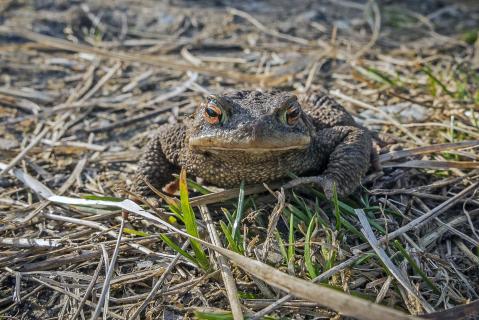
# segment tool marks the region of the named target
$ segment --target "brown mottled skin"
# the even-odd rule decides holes
[[[323,95],[313,95],[298,98],[291,93],[276,91],[234,91],[210,97],[205,103],[201,104],[195,114],[181,123],[162,126],[149,142],[141,160],[134,190],[141,194],[147,194],[149,189],[142,180],[146,179],[158,189],[173,180],[172,173],[178,173],[181,167],[185,168],[189,175],[203,178],[207,182],[220,187],[229,187],[238,186],[243,179],[246,184],[266,182],[287,178],[289,173],[300,175],[319,175],[316,182],[320,184],[327,196],[331,197],[335,183],[338,194],[343,196],[352,193],[359,185],[361,179],[368,169],[372,152],[372,142],[370,134],[366,129],[358,125],[342,106],[332,99]],[[222,113],[221,122],[213,124],[207,121],[209,116],[205,111],[209,104],[220,105]],[[299,110],[299,114],[284,114],[295,109]],[[297,115],[296,122],[291,124],[287,121]]]

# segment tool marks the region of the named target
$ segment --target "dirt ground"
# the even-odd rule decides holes
[[[426,315],[433,319],[479,319],[479,199],[477,194],[479,179],[479,1],[322,1],[152,1],[2,0],[0,10],[0,319],[86,319],[104,312],[104,319],[131,319],[136,311],[140,319],[224,319],[250,317],[309,319],[370,318],[376,309],[346,308],[360,300],[374,302],[402,315]],[[299,93],[323,92],[338,100],[358,121],[376,134],[381,171],[370,171],[355,195],[334,201],[326,200],[317,186],[303,186],[290,190],[266,192],[260,185],[229,192],[191,182],[189,203],[196,211],[200,238],[214,243],[215,229],[221,245],[262,264],[254,270],[251,260],[221,262],[211,249],[204,249],[208,267],[201,263],[200,254],[176,231],[132,213],[127,218],[117,206],[69,205],[46,200],[53,194],[100,201],[124,199],[138,167],[137,162],[150,133],[163,124],[174,123],[191,114],[207,94],[234,88],[279,89]],[[183,230],[184,207],[175,221],[171,204],[162,203],[162,210],[154,215]],[[312,292],[318,287],[346,293],[343,308]],[[316,279],[321,286],[311,285],[311,291],[295,288],[283,290],[290,279]],[[296,278],[275,280],[259,273],[267,265]],[[213,229],[204,227],[205,209],[213,218]],[[223,263],[231,273],[217,272]],[[278,303],[290,291],[294,297]],[[176,247],[159,235],[167,234]]]

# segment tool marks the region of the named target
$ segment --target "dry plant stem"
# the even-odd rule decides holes
[[[479,312],[479,300],[476,300],[470,303],[458,306],[442,311],[437,312],[429,314],[422,315],[423,318],[428,319],[440,320],[447,319],[468,319],[473,320],[478,318]]]
[[[308,45],[309,41],[305,39],[300,38],[286,34],[281,33],[275,30],[271,30],[266,27],[256,19],[249,14],[243,11],[236,9],[232,8],[228,10],[231,14],[239,16],[247,20],[248,21],[261,31],[271,36],[286,40],[297,43],[303,45]]]
[[[408,319],[409,317],[402,313],[395,310],[384,307],[331,289],[313,284],[311,282],[290,276],[263,263],[222,248],[218,247],[213,244],[195,238],[195,240],[229,258],[246,271],[266,282],[295,296],[324,305],[344,314],[356,317],[360,319],[376,319],[380,317],[384,319]],[[145,211],[131,200],[126,200],[119,202],[79,199],[70,198],[54,195],[36,180],[32,177],[16,169],[15,175],[22,178],[25,183],[27,182],[27,176],[31,187],[34,191],[41,194],[50,200],[61,203],[76,204],[84,204],[91,203],[100,204],[118,207],[136,214],[146,219],[166,227],[180,234],[189,238],[194,238],[194,237],[151,214]]]
[[[410,283],[408,278],[404,276],[398,268],[392,261],[386,253],[384,249],[381,248],[379,243],[375,236],[373,231],[366,216],[366,215],[362,209],[355,209],[355,212],[358,217],[362,227],[362,232],[377,255],[389,271],[400,284],[406,289],[408,293],[416,299],[421,302],[422,307],[429,313],[435,311],[420,294]]]
[[[371,38],[367,44],[356,53],[353,57],[353,61],[357,60],[373,47],[378,39],[380,34],[381,20],[381,16],[378,4],[373,0],[369,0],[367,5],[366,8],[371,7],[374,16],[374,20],[373,33]]]
[[[238,188],[232,188],[234,189],[229,189],[222,191],[200,196],[190,198],[190,202],[191,206],[197,206],[217,203],[236,198],[238,196],[240,189]],[[263,184],[258,184],[254,185],[244,187],[244,192],[245,196],[266,191],[266,190]],[[273,184],[269,188],[274,189],[281,187],[281,184]]]
[[[2,176],[15,166],[18,162],[22,160],[31,149],[38,144],[49,131],[51,129],[47,128],[44,128],[30,143],[27,147],[22,150],[15,158],[11,160],[9,164],[1,171],[0,172],[0,177]]]
[[[220,272],[218,270],[202,276],[198,278],[184,282],[166,289],[162,289],[156,293],[156,296],[162,296],[183,294],[189,291],[196,286],[197,286],[204,281],[217,276]],[[140,303],[149,295],[145,293],[146,294],[140,294],[123,298],[112,299],[112,301],[118,304]]]
[[[334,97],[343,103],[371,129],[384,135],[384,143],[409,149],[379,156],[387,170],[369,175],[362,185],[375,191],[372,197],[354,202],[377,219],[368,218],[377,239],[385,235],[381,245],[402,274],[436,310],[448,310],[420,317],[440,319],[478,318],[479,301],[468,303],[477,297],[475,268],[479,265],[474,249],[478,242],[479,199],[473,190],[435,217],[427,219],[421,227],[405,230],[388,244],[388,234],[427,213],[479,180],[479,169],[471,170],[479,161],[479,116],[475,101],[479,83],[473,68],[479,67],[479,41],[470,42],[476,31],[450,28],[455,25],[473,26],[479,13],[479,7],[468,0],[440,5],[438,0],[396,2],[392,1],[364,0],[360,3],[346,0],[270,2],[229,11],[207,6],[179,6],[171,1],[123,1],[113,9],[101,1],[80,2],[50,1],[48,6],[32,6],[26,1],[5,0],[1,5],[0,58],[9,71],[0,77],[0,118],[5,119],[0,127],[0,156],[7,165],[46,127],[50,131],[15,165],[0,177],[0,235],[5,243],[12,238],[57,241],[61,248],[7,247],[0,254],[0,291],[11,294],[0,299],[0,319],[33,315],[42,318],[89,319],[95,309],[107,270],[105,262],[114,252],[121,211],[102,206],[49,201],[50,193],[41,200],[28,187],[8,176],[20,169],[38,178],[56,194],[77,197],[81,195],[126,197],[116,187],[129,183],[136,166],[137,148],[146,138],[146,129],[185,119],[208,90],[278,88],[299,93],[325,92],[340,88],[341,93],[378,109],[372,109]],[[158,234],[149,238],[123,234],[116,270],[130,270],[110,279],[109,311],[128,320],[149,294],[153,297],[137,318],[186,317],[206,304],[212,308],[230,309],[213,250],[202,245],[215,263],[216,276],[194,274],[197,267],[181,256],[156,291],[150,292],[178,252],[157,250],[172,257],[166,259],[151,251],[148,256],[126,244],[132,242],[150,249],[157,246]],[[364,256],[339,273],[347,294],[364,293],[368,300],[415,314],[422,306],[398,283],[379,259],[363,259],[375,253],[361,234],[349,234],[339,249]],[[346,317],[322,305],[321,297],[311,297],[315,302],[294,298],[269,314],[319,318]],[[247,276],[278,294],[278,300],[289,293],[276,289],[230,260],[236,284],[248,293],[261,288],[252,281],[242,281]],[[307,185],[299,190],[306,203],[291,203],[300,210],[335,211]],[[195,208],[203,202],[233,208],[239,192],[227,190],[195,199]],[[178,235],[140,215],[133,218],[131,232],[154,232]],[[251,315],[266,307],[279,305],[277,299],[240,299],[242,311]],[[254,207],[259,212],[272,211],[276,201],[260,185]],[[391,244],[399,241],[440,292],[432,289],[429,284]],[[243,236],[258,245],[257,239],[270,239],[270,229],[246,226]],[[196,82],[168,100],[163,97],[188,82],[190,70],[201,74]],[[82,140],[90,132],[99,132],[93,144]],[[405,129],[401,129],[376,110],[383,110]],[[375,231],[373,221],[386,228],[385,234]],[[26,34],[33,41],[9,32],[22,32],[33,26]],[[21,277],[14,287],[15,274],[4,271],[7,266]],[[98,222],[102,228],[83,225],[84,221]],[[298,257],[303,253],[301,245],[291,248]],[[256,259],[263,262],[261,250],[253,250]],[[156,18],[159,11],[167,15],[167,22]],[[167,212],[155,216],[169,222]],[[97,278],[90,294],[86,294],[96,274]],[[305,273],[289,274],[308,280]],[[350,247],[363,244],[363,252]],[[188,307],[176,303],[187,298]],[[116,316],[103,312],[103,316],[113,320]],[[63,217],[47,218],[43,212]],[[447,31],[447,37],[438,34],[435,30]],[[11,300],[14,292],[22,303]],[[65,181],[65,192],[57,188]],[[369,308],[357,313],[369,314]],[[50,284],[51,288],[31,278]],[[304,260],[298,260],[303,271]],[[255,219],[256,210],[248,218]]]
[[[458,202],[461,198],[465,197],[468,193],[474,190],[479,186],[479,182],[477,182],[472,184],[468,187],[464,189],[460,192],[426,213],[405,225],[386,235],[382,237],[378,240],[379,244],[383,244],[413,229],[418,228],[425,224],[426,222],[442,213],[451,207]],[[364,245],[359,245],[353,248],[361,250],[368,246],[363,244]]]
[[[470,192],[474,190],[479,186],[479,182],[477,182],[472,184],[468,187],[464,189],[453,197],[446,201],[442,203],[422,216],[410,222],[406,225],[394,231],[387,235],[387,237],[382,237],[378,242],[383,243],[400,235],[414,228],[418,228],[425,224],[429,220],[437,216],[448,209],[456,203],[460,199],[467,195]]]
[[[242,299],[243,304],[248,307],[254,309],[263,308],[267,307],[272,304],[277,300],[275,299],[269,299],[263,298],[261,299]],[[317,307],[320,306],[316,303],[303,300],[295,299],[290,301],[283,304],[284,309],[285,308],[294,307]],[[331,316],[331,317],[335,315],[336,315],[336,313],[332,311],[327,313]],[[326,310],[322,310],[320,311],[325,311],[326,313]],[[250,316],[248,319],[252,319]]]
[[[403,313],[341,292],[325,287],[316,285],[308,281],[297,278],[284,273],[259,261],[249,258],[194,237],[144,210],[131,200],[124,200],[120,202],[80,199],[51,195],[48,199],[59,203],[76,204],[100,204],[118,207],[140,216],[148,220],[157,224],[162,225],[177,233],[189,238],[194,239],[207,247],[227,257],[247,272],[276,287],[296,296],[325,306],[333,309],[345,315],[351,316],[361,319],[374,319],[381,318],[386,320],[393,319],[412,319]]]
[[[469,211],[466,208],[466,203],[471,202],[473,201],[465,201],[463,205],[463,212],[467,219],[471,231],[478,241],[479,239],[479,235],[473,223],[471,216],[475,210]],[[478,191],[477,189],[473,194],[468,200],[477,195]]]
[[[139,62],[155,66],[183,71],[193,71],[206,74],[220,76],[240,81],[255,83],[267,81],[273,84],[278,84],[285,81],[290,76],[264,76],[244,74],[237,71],[232,72],[221,70],[216,70],[210,67],[194,66],[190,64],[183,64],[173,61],[156,57],[149,55],[107,51],[103,49],[81,44],[71,42],[61,39],[47,36],[24,29],[15,29],[7,27],[0,27],[0,34],[13,34],[40,43],[45,46],[76,52],[83,52],[110,58],[135,63]]]
[[[456,239],[454,242],[457,246],[467,257],[469,259],[477,266],[479,266],[479,257],[472,252],[462,241]]]
[[[21,273],[13,270],[7,267],[6,266],[5,270],[15,275],[15,289],[13,295],[13,299],[15,303],[20,303],[21,301]]]
[[[26,92],[22,90],[18,90],[10,87],[4,88],[6,87],[0,87],[0,94],[2,94],[16,97],[34,100],[44,103],[52,102],[52,101],[56,98],[47,94],[42,94],[44,93],[36,91],[30,92]]]
[[[103,264],[103,260],[101,259],[100,259],[96,269],[92,278],[87,288],[83,297],[78,306],[76,311],[69,320],[75,320],[80,314],[82,310],[83,306],[92,292],[98,278],[101,268]]]
[[[32,277],[32,281],[33,280],[54,290],[64,294],[76,300],[81,301],[81,299],[76,295],[68,291],[56,286],[51,285],[51,284],[40,279],[38,279],[34,277]],[[127,319],[111,311],[108,311],[108,315],[116,319],[125,320]],[[96,305],[92,302],[88,300],[84,303],[91,307],[96,307]]]
[[[22,272],[34,271],[39,270],[50,270],[62,266],[74,263],[78,263],[86,261],[90,261],[96,258],[100,255],[99,251],[90,251],[88,252],[76,253],[48,259],[41,261],[28,263],[24,263],[21,267]]]
[[[329,278],[338,272],[350,266],[356,262],[362,255],[356,255],[328,270],[324,272],[315,278],[310,281],[315,283],[320,282]],[[248,319],[255,320],[260,319],[277,309],[287,302],[293,300],[294,296],[290,294],[287,294],[275,302],[271,304],[263,309],[257,312]]]
[[[279,219],[280,215],[283,211],[285,206],[285,202],[286,198],[284,193],[284,189],[282,189],[278,192],[274,193],[272,190],[268,189],[268,191],[274,195],[277,199],[277,203],[269,217],[268,227],[267,232],[266,238],[263,245],[263,251],[261,257],[262,261],[265,261],[268,253],[271,241],[273,237],[274,230],[276,230],[277,223]]]
[[[62,194],[72,186],[75,181],[76,177],[82,172],[86,164],[88,159],[88,155],[84,155],[77,164],[71,174],[58,190],[57,194]],[[48,206],[51,202],[45,200],[34,210],[23,219],[19,221],[16,225],[18,226],[18,224],[23,225],[32,219],[40,212]]]
[[[25,300],[29,297],[36,294],[37,293],[41,290],[44,289],[44,285],[39,285],[34,289],[30,291],[26,294],[22,296],[23,300]],[[0,310],[0,315],[5,313],[14,307],[18,304],[18,302],[14,302],[14,303],[2,310]],[[9,297],[8,299],[10,299]]]
[[[233,319],[238,320],[244,319],[242,311],[240,302],[238,298],[238,293],[236,285],[231,269],[229,262],[221,255],[215,252],[216,260],[222,276],[233,317]],[[217,231],[208,209],[205,204],[200,207],[200,212],[205,223],[212,243],[220,248],[222,245]]]
[[[166,279],[166,277],[174,268],[181,257],[181,253],[178,253],[168,266],[161,276],[150,291],[148,295],[142,302],[140,306],[136,309],[131,318],[133,320],[139,317],[141,312],[145,309],[148,303],[152,301],[159,292],[158,291],[163,284]],[[189,243],[189,238],[181,247],[184,251],[188,247]],[[129,310],[133,310],[134,306],[133,308]],[[160,291],[166,291],[162,290]]]
[[[71,187],[75,181],[76,177],[82,172],[87,162],[88,158],[88,154],[85,154],[78,162],[69,178],[65,181],[59,189],[57,194],[62,194]],[[40,212],[47,207],[50,203],[49,201],[45,201],[23,219],[19,221],[16,225],[23,225],[32,219]],[[2,230],[12,229],[17,226],[8,226]],[[60,119],[55,125],[55,127],[60,123]],[[8,167],[3,170],[8,170]],[[91,140],[91,136],[89,140]]]
[[[266,282],[272,285],[301,298],[321,304],[334,309],[345,315],[349,315],[362,319],[376,319],[380,318],[385,320],[394,319],[413,319],[398,311],[374,304],[370,302],[344,294],[328,288],[311,284],[311,282],[288,275],[259,261],[243,256],[229,250],[215,246],[200,239],[195,239],[210,248],[229,258],[243,269]],[[181,230],[177,229],[163,221],[152,217],[154,221],[167,226],[187,237],[194,238]]]
[[[104,282],[101,287],[102,291],[101,290],[101,295],[105,295],[103,300],[104,302],[102,307],[103,311],[103,319],[106,320],[106,315],[107,317],[109,303],[110,293],[110,285],[111,281],[110,281],[105,290],[105,282],[108,277],[111,265],[109,259],[108,251],[106,247],[103,243],[100,243],[100,245],[102,256],[105,266],[105,278]],[[114,251],[118,250],[117,249],[117,245],[119,245],[119,244],[118,240],[115,244],[115,247]],[[98,308],[102,309],[100,308],[98,303],[96,308],[95,309],[95,313]],[[121,238],[120,241],[121,243]]]
[[[116,265],[116,261],[118,257],[121,239],[124,227],[125,220],[126,219],[122,218],[120,228],[118,232],[117,240],[114,252],[112,256],[111,261],[108,267],[108,271],[104,281],[102,291],[95,310],[90,319],[92,320],[96,320],[101,311],[102,306],[106,303],[105,299],[109,291],[110,286],[110,282],[112,278],[114,269]],[[105,314],[108,310],[104,310]]]
[[[159,107],[156,109],[146,113],[140,114],[136,116],[119,121],[108,125],[95,128],[86,128],[84,131],[97,133],[98,132],[107,132],[114,129],[130,125],[136,122],[153,118],[154,117],[171,109],[172,105],[167,105],[165,106]],[[178,104],[182,105],[183,103]]]
[[[60,241],[53,239],[48,239],[26,238],[0,238],[0,244],[3,246],[7,246],[17,248],[47,248],[52,249],[60,247],[62,245]]]
[[[161,103],[179,95],[184,92],[194,84],[198,77],[198,73],[188,72],[189,78],[183,83],[177,86],[169,92],[159,96],[152,100],[146,103],[139,107],[140,108],[152,106]],[[162,113],[171,109],[171,105],[166,105],[157,108],[149,112],[114,123],[110,125],[99,127],[100,128],[87,129],[87,131],[92,132],[104,132],[119,127],[156,116],[158,114]]]
[[[385,154],[379,155],[379,161],[382,162],[397,160],[414,155],[420,155],[438,152],[442,152],[452,150],[467,148],[474,148],[479,146],[479,140],[472,140],[468,141],[462,141],[454,143],[449,143],[432,145],[428,146],[423,146],[416,148],[402,150],[391,152]]]
[[[432,194],[421,192],[410,192],[406,191],[398,194],[401,194],[413,196],[420,198],[430,199],[433,200],[446,201],[450,199],[450,197],[440,195],[436,194]],[[467,203],[478,206],[479,205],[479,201],[475,200],[463,199],[459,199],[457,202],[462,204]]]
[[[445,223],[438,218],[436,216],[434,219],[440,226],[444,226],[447,229],[452,233],[456,235],[466,241],[472,245],[476,247],[479,247],[479,242],[460,231],[446,223]]]
[[[268,283],[293,295],[331,308],[339,312],[344,315],[355,317],[359,319],[373,320],[380,319],[387,320],[416,319],[393,309],[374,304],[374,303],[342,293],[335,290],[314,284],[308,281],[291,276],[282,272],[259,261],[248,258],[231,251],[214,247],[203,242],[203,244],[219,252],[232,260],[244,270],[250,273]]]
[[[374,195],[377,194],[386,195],[405,194],[416,195],[421,198],[420,191],[424,191],[441,188],[458,183],[467,178],[476,176],[479,172],[479,170],[472,170],[472,171],[463,176],[447,178],[442,180],[436,181],[430,184],[414,188],[408,189],[380,189],[370,190],[369,192]]]
[[[429,28],[431,36],[438,40],[442,42],[452,43],[460,45],[464,45],[465,44],[461,41],[460,41],[455,38],[442,35],[436,32],[433,24],[428,17],[414,11],[407,10],[409,14],[410,14],[415,17],[423,24]]]
[[[70,105],[77,99],[84,94],[87,98],[91,96],[101,88],[113,75],[111,71],[115,69],[115,68],[110,69],[98,82],[94,87],[90,89],[94,79],[94,73],[99,63],[99,61],[95,59],[92,64],[84,75],[82,81],[78,85],[79,90],[76,90],[76,92],[68,97],[65,103],[66,105]],[[93,110],[93,106],[91,106],[78,117],[73,118],[72,116],[74,113],[72,110],[65,112],[56,123],[62,125],[60,126],[55,125],[55,128],[59,128],[58,132],[54,132],[51,139],[52,143],[56,143],[67,131],[71,127],[76,123],[86,117],[86,115]],[[63,122],[70,117],[70,121],[63,123]],[[83,102],[88,99],[84,98],[79,102]],[[50,156],[51,152],[47,155]]]
[[[438,218],[439,217],[434,217],[434,220],[440,225],[438,226],[442,226],[454,234],[473,245],[474,246],[479,246],[479,242],[460,231],[458,230],[448,223],[445,223]],[[427,212],[431,210],[430,209],[420,198],[416,198],[415,201],[416,202],[420,205],[423,210]]]
[[[284,189],[288,189],[293,188],[300,185],[313,183],[316,184],[320,185],[323,180],[323,177],[319,176],[313,176],[309,177],[299,177],[294,179],[290,181],[284,185],[283,186]]]
[[[47,139],[42,139],[42,143],[48,146],[55,147],[71,147],[80,149],[84,149],[90,151],[104,152],[107,148],[106,146],[98,145],[99,144],[88,143],[77,141],[70,141],[54,142],[53,140]]]
[[[424,236],[419,240],[419,244],[422,248],[426,248],[432,244],[445,233],[450,229],[446,226],[454,227],[459,225],[467,221],[467,217],[465,216],[459,216],[449,221],[445,224],[440,226],[440,227],[435,229],[433,232],[429,233]],[[477,210],[472,210],[469,214],[476,218],[477,215],[479,215],[479,209],[475,209]]]
[[[477,293],[475,291],[470,282],[464,274],[460,271],[458,267],[454,262],[452,257],[450,255],[447,259],[449,264],[461,280],[463,284],[468,290],[472,296],[476,299],[479,297]]]
[[[17,265],[21,265],[22,272],[41,270],[49,270],[70,264],[83,262],[92,260],[101,255],[99,250],[88,250],[80,251],[80,254],[77,253],[61,254],[63,252],[77,252],[77,250],[82,250],[82,247],[86,248],[94,246],[89,244],[89,246],[81,246],[51,251],[46,254],[39,254],[26,258],[13,258],[13,264]],[[35,259],[39,257],[42,258],[46,256],[54,256],[51,258],[46,258],[45,260],[30,262],[31,263],[26,262]],[[134,241],[144,241],[142,240],[128,239],[122,238],[121,244]],[[130,246],[122,246],[122,250],[126,252],[130,251]],[[110,245],[117,240],[112,241],[108,241],[101,243],[105,245]],[[146,241],[150,242],[153,240],[148,240]],[[97,247],[97,243],[93,245]]]
[[[383,163],[381,164],[383,168],[397,167],[408,168],[413,168],[436,169],[440,170],[463,169],[475,169],[479,168],[479,163],[471,161],[450,161],[428,160],[413,160],[400,163]],[[463,174],[460,175],[463,176]]]
[[[42,214],[47,218],[60,221],[87,226],[104,232],[113,238],[117,238],[117,234],[109,228],[99,223],[91,221],[63,216],[47,213]],[[128,245],[137,250],[147,255],[155,255],[161,257],[170,258],[174,258],[174,256],[161,253],[157,253],[139,244],[133,243],[128,243]]]
[[[13,174],[26,185],[37,193],[40,197],[48,198],[54,195],[46,186],[42,184],[37,180],[28,174],[16,168],[13,173]],[[100,230],[107,233],[114,238],[116,238],[117,234],[101,224],[91,221],[68,217],[48,213],[44,213],[44,217],[56,220],[63,221],[75,224],[83,225]],[[129,243],[128,245],[135,249],[136,249],[147,255],[154,255],[162,257],[174,258],[174,256],[155,252],[139,244],[133,243]],[[0,168],[4,168],[6,164],[0,163]]]
[[[116,62],[114,66],[108,70],[108,72],[96,83],[94,87],[85,94],[78,102],[83,102],[87,100],[93,96],[107,81],[111,79],[116,72],[121,68],[121,62]]]
[[[404,124],[404,127],[409,128],[422,128],[420,127],[426,128],[437,127],[441,128],[450,129],[451,127],[450,123],[425,122],[421,123],[412,123]],[[475,129],[463,124],[458,124],[458,126],[454,128],[456,131],[466,133],[473,138],[479,138],[479,134]],[[380,124],[384,124],[388,123],[382,120],[375,120],[373,121],[368,121],[369,123],[373,124],[375,123]]]
[[[423,145],[426,143],[419,138],[413,134],[400,123],[387,113],[381,109],[373,106],[373,105],[363,102],[351,97],[346,95],[342,93],[338,90],[334,90],[330,92],[332,95],[349,102],[369,110],[374,110],[372,111],[378,112],[391,123],[408,136],[414,140],[418,144]]]
[[[388,292],[392,281],[394,279],[392,276],[388,276],[386,280],[383,284],[376,298],[375,302],[377,303],[381,303]]]

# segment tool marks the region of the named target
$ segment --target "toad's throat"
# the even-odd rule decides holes
[[[292,150],[305,149],[309,147],[311,140],[309,136],[297,136],[295,137],[291,137],[280,139],[275,138],[249,139],[230,139],[232,140],[216,139],[213,137],[190,137],[189,142],[189,146],[194,149],[208,151],[218,150],[219,151],[237,151],[251,153],[263,153],[287,151]]]

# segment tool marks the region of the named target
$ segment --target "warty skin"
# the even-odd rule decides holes
[[[146,146],[139,164],[139,171],[135,181],[134,192],[144,195],[149,194],[149,187],[143,182],[146,180],[159,189],[174,179],[171,174],[178,173],[181,167],[185,168],[190,176],[200,177],[207,183],[226,188],[237,186],[243,181],[247,184],[269,182],[289,177],[290,172],[300,176],[309,175],[319,175],[318,182],[328,197],[332,196],[334,184],[340,196],[348,195],[358,187],[361,179],[369,168],[372,151],[372,140],[368,130],[358,125],[347,111],[329,96],[315,94],[297,97],[289,92],[244,90],[226,92],[222,94],[209,96],[198,108],[194,114],[180,123],[163,125],[152,137]]]

